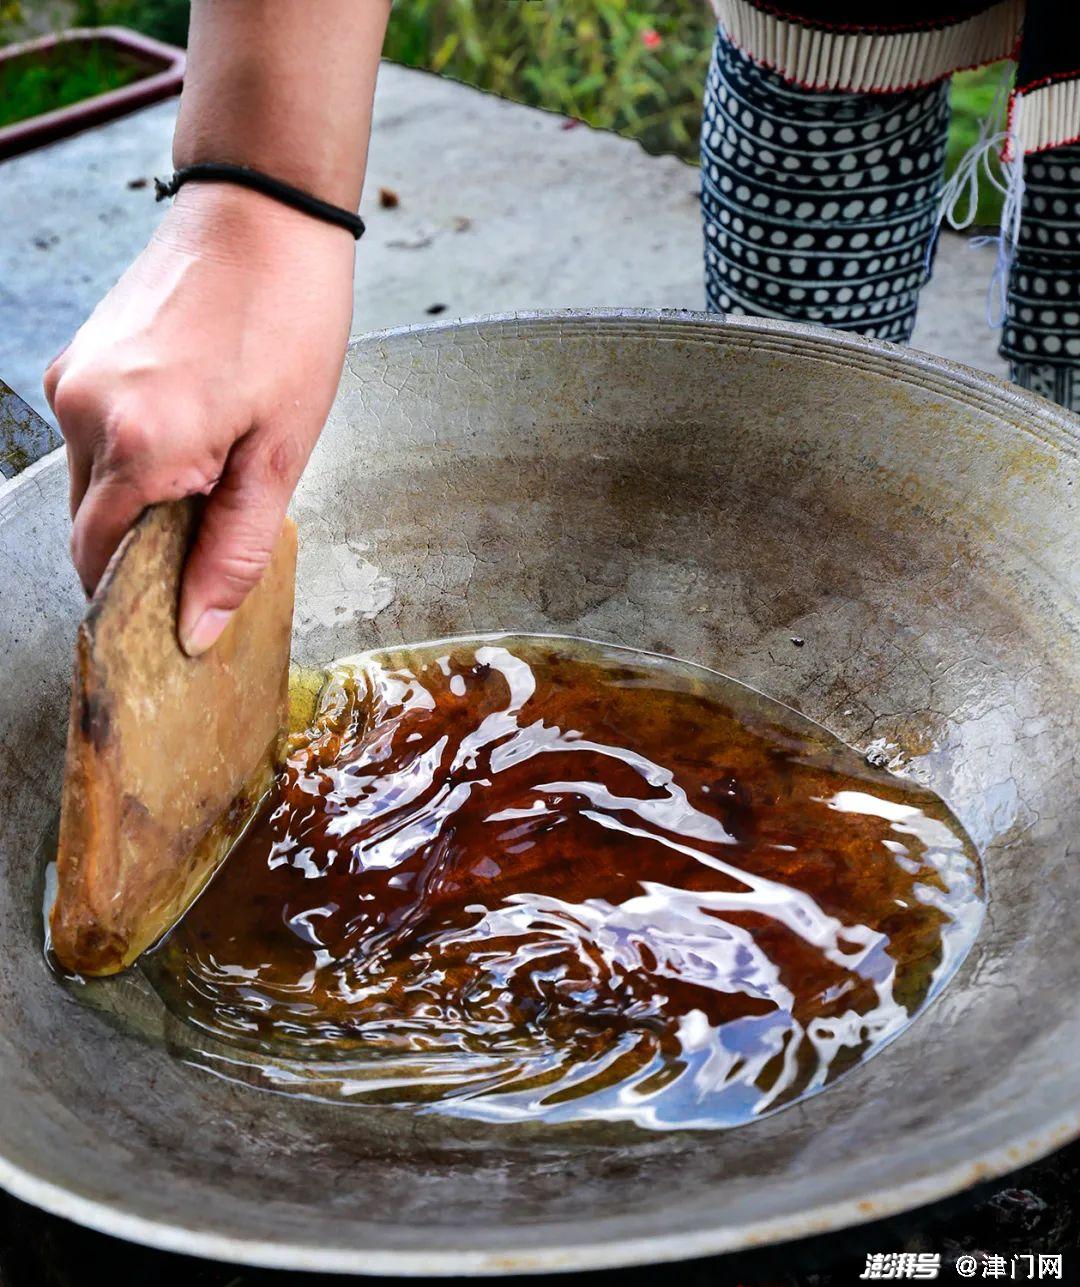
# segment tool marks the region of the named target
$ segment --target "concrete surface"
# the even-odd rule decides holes
[[[380,78],[366,194],[362,208],[370,230],[360,245],[355,291],[354,332],[425,320],[524,309],[582,306],[704,307],[696,171],[675,158],[651,158],[635,143],[417,71],[384,64]],[[153,199],[151,177],[170,173],[170,141],[177,104],[173,100],[0,165],[0,376],[43,413],[40,373],[144,243],[164,210]],[[1005,369],[995,353],[996,335],[984,323],[984,301],[993,255],[949,234],[942,239],[935,280],[926,290],[916,345],[998,373]],[[380,208],[381,187],[397,192],[398,208]]]

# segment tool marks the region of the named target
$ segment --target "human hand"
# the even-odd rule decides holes
[[[71,556],[87,593],[92,593],[122,537],[146,506],[199,493],[209,497],[184,570],[177,629],[183,649],[194,657],[210,648],[271,559],[288,502],[325,420],[337,387],[351,318],[354,243],[349,233],[285,207],[260,194],[223,184],[192,183],[180,192],[153,239],[45,373],[45,391],[67,445],[72,518]]]

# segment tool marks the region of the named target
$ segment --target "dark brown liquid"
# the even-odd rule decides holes
[[[156,954],[149,973],[173,1010],[209,1035],[278,1060],[278,1084],[378,1102],[419,1102],[491,1119],[621,1117],[649,1126],[732,1125],[811,1093],[897,1034],[955,967],[974,935],[982,907],[978,858],[944,805],[933,794],[879,770],[796,713],[718,674],[669,659],[574,640],[508,637],[439,643],[370,656],[334,672],[312,731],[298,739],[272,796],[204,895]]]

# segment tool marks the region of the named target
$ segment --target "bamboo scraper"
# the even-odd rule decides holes
[[[181,574],[195,519],[194,501],[159,505],[147,511],[121,544],[92,600],[77,636],[57,862],[57,894],[50,918],[52,948],[63,967],[83,975],[108,975],[124,969],[176,922],[209,880],[271,783],[286,722],[297,530],[288,519],[269,568],[209,653],[194,659],[185,656],[176,637],[176,616]]]

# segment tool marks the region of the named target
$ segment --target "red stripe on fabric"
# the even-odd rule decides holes
[[[944,30],[963,23],[973,21],[997,7],[1003,0],[999,0],[967,13],[943,15],[940,19],[891,24],[859,23],[830,23],[796,14],[760,0],[744,0],[753,8],[772,16],[810,29],[836,33],[876,35],[901,34],[916,31]]]
[[[1005,140],[998,158],[1001,163],[1011,163],[1015,158],[1015,150],[1013,146],[1014,133],[1013,129],[1018,95],[1015,88],[1010,92],[1005,125]]]
[[[1007,132],[1006,143],[1002,150],[1001,161],[1010,162],[1015,159],[1015,151],[1012,146],[1013,126],[1018,99],[1024,97],[1023,91],[1014,90],[1010,97],[1006,128]],[[1036,155],[1080,142],[1080,133],[1069,137],[1054,140],[1024,149],[1024,156]],[[1037,88],[1046,87],[1050,83],[1068,79],[1078,73],[1066,73],[1061,78],[1048,77],[1037,83]]]
[[[1014,92],[1022,95],[1054,83],[1080,78],[1080,67],[1066,71],[1053,73],[1034,81],[1016,86]]]
[[[725,27],[724,32],[725,39],[758,66],[780,75],[787,83],[812,92],[824,93],[839,92],[887,95],[907,92],[932,86],[950,78],[957,73],[976,70],[1002,60],[998,57],[992,57],[981,62],[959,66],[938,76],[897,86],[854,86],[849,84],[817,85],[800,80],[778,64],[770,63],[738,43]]]
[[[1051,151],[1057,148],[1069,146],[1076,143],[1080,143],[1080,133],[1066,138],[1039,145],[1028,150],[1025,155],[1034,155]]]

